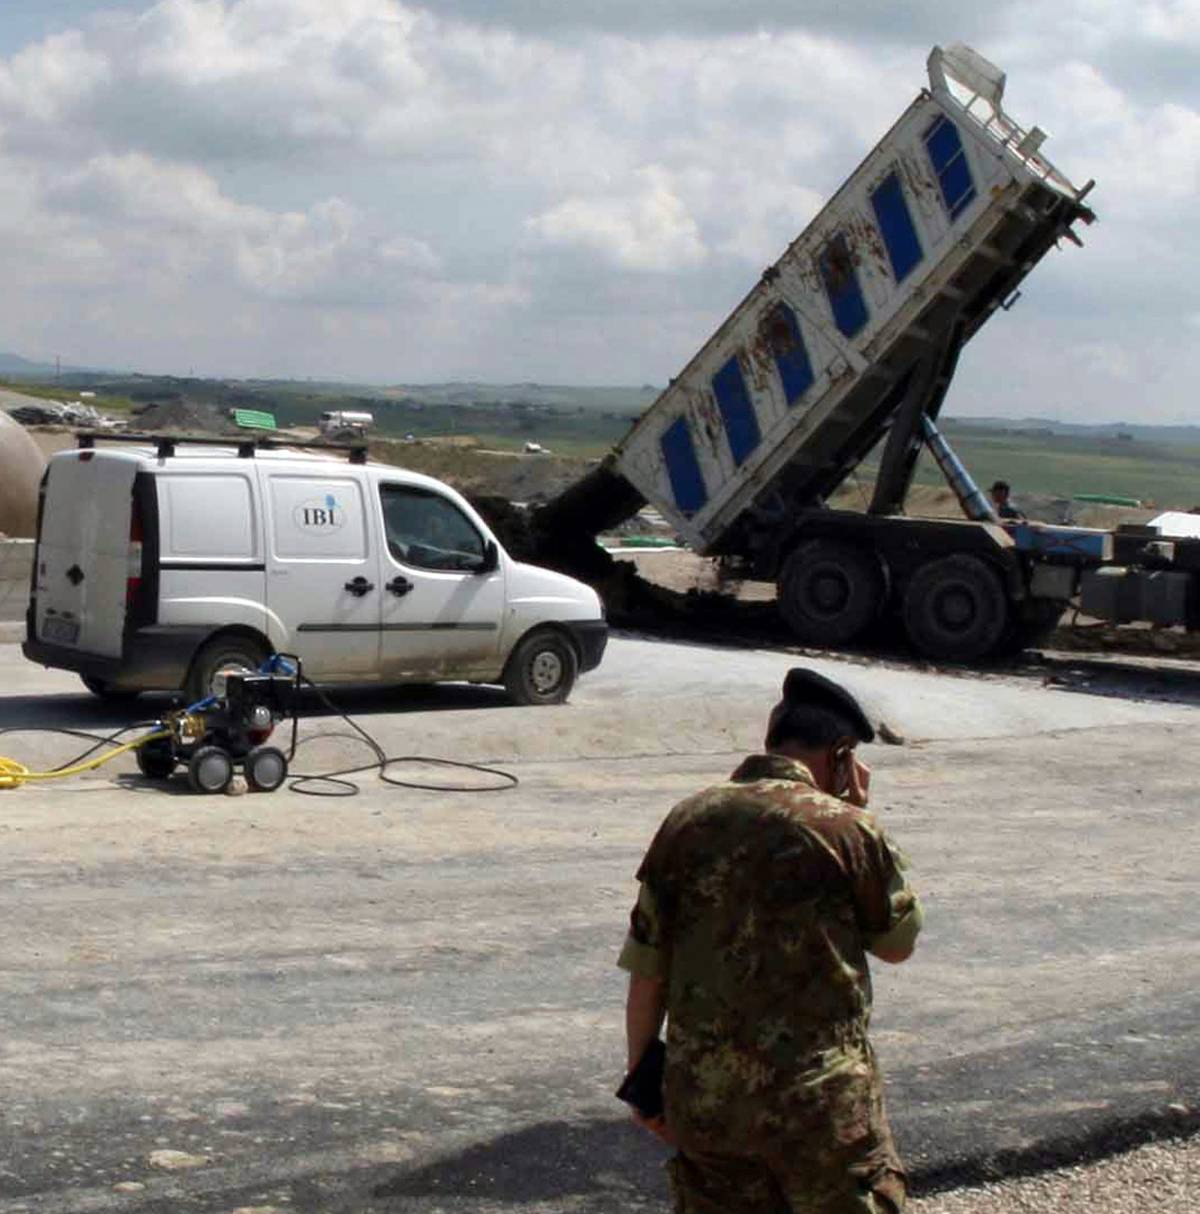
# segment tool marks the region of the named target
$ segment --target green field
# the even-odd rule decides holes
[[[239,408],[273,412],[280,426],[310,425],[326,410],[366,410],[374,413],[376,435],[397,438],[472,437],[483,447],[516,451],[532,440],[562,456],[596,459],[608,452],[657,396],[656,387],[603,388],[534,384],[495,385],[467,383],[373,386],[302,381],[214,380],[171,377],[68,375],[55,384],[12,381],[15,390],[56,399],[72,399],[84,388],[96,392],[95,406],[117,412],[160,403],[186,402],[224,410]],[[978,421],[945,418],[943,432],[983,488],[999,477],[1012,483],[1015,494],[1069,498],[1082,493],[1135,497],[1150,507],[1187,509],[1200,504],[1200,428],[1177,426],[1157,428],[1137,425],[1089,427],[1031,420],[1018,422]],[[941,485],[941,476],[929,456],[922,456],[917,473],[918,484]],[[873,478],[874,460],[868,459],[858,474],[864,482]]]
[[[944,433],[977,482],[985,488],[998,478],[1011,482],[1015,494],[1029,493],[1068,497],[1084,492],[1135,497],[1148,506],[1188,509],[1200,504],[1200,445],[1055,433],[1004,432],[951,419],[944,424]],[[918,479],[923,483],[941,483],[941,474],[928,456],[923,455]]]

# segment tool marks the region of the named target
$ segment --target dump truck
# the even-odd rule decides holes
[[[724,558],[747,577],[776,582],[779,610],[800,641],[821,645],[850,643],[882,619],[898,618],[917,650],[932,658],[971,661],[1030,644],[1056,624],[1068,602],[1090,585],[1091,607],[1145,615],[1149,603],[1165,623],[1185,622],[1194,612],[1191,573],[1146,591],[1142,572],[1163,573],[1164,552],[1146,552],[1157,536],[1027,524],[1003,525],[935,425],[963,346],[995,311],[1010,307],[1024,278],[1047,252],[1064,242],[1083,245],[1075,226],[1095,220],[1085,201],[1094,183],[1077,188],[1043,153],[1044,131],[1023,128],[1002,108],[1005,74],[971,48],[935,47],[927,60],[929,83],[835,194],[597,468],[544,509],[538,527],[553,536],[606,530],[650,502],[696,553]],[[962,503],[963,519],[918,518],[902,512],[921,449],[929,449]],[[866,512],[829,508],[828,499],[873,451],[879,459]]]

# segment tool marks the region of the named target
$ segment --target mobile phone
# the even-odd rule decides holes
[[[660,1038],[655,1038],[650,1044],[634,1069],[627,1075],[615,1094],[617,1098],[631,1105],[644,1118],[651,1121],[662,1115],[664,1110],[663,1083],[665,1060],[665,1046]]]

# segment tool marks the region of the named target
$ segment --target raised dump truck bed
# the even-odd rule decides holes
[[[853,640],[883,616],[898,618],[917,649],[932,657],[970,661],[1027,643],[1053,625],[1082,582],[1111,560],[1112,539],[1102,532],[1002,526],[934,425],[963,345],[996,309],[1007,306],[1027,273],[1063,237],[1080,244],[1071,225],[1095,218],[1083,201],[1092,185],[1077,189],[1042,153],[1043,132],[1020,127],[1002,108],[1004,75],[973,50],[934,48],[928,60],[929,83],[837,192],[598,468],[540,511],[534,523],[549,558],[580,569],[588,545],[579,543],[651,502],[696,552],[732,558],[745,574],[777,583],[779,609],[798,637],[807,643],[838,644]],[[921,445],[926,445],[960,497],[966,517],[958,520],[907,518],[902,510]],[[882,440],[874,491],[867,513],[828,509],[825,501]]]
[[[1078,189],[1042,155],[1043,132],[1021,128],[1001,108],[1004,76],[967,47],[955,46],[929,55],[929,85],[601,465],[534,518],[549,558],[583,570],[589,547],[579,539],[612,526],[650,501],[697,552],[733,558],[743,573],[777,582],[779,610],[802,642],[836,645],[857,639],[882,617],[898,621],[918,651],[935,658],[969,662],[1021,647],[1051,629],[1071,600],[1103,618],[1200,628],[1200,540],[1162,537],[1156,529],[1109,532],[1000,521],[934,424],[963,345],[996,309],[1007,306],[1025,275],[1062,237],[1081,244],[1071,225],[1095,218],[1083,201],[1092,185]],[[962,519],[922,519],[901,513],[921,446],[927,447],[963,504]],[[829,509],[825,500],[882,440],[874,491],[866,513]]]
[[[1003,306],[1035,263],[1080,219],[1092,220],[1083,195],[1041,153],[1042,132],[1020,128],[1000,107],[1004,76],[967,47],[934,48],[928,63],[930,82],[838,191],[618,445],[608,465],[662,512],[697,552],[752,557],[761,576],[773,577],[784,554],[778,520],[822,503],[893,426],[870,511],[885,516],[901,507],[922,439],[920,416],[935,418],[961,346],[997,308]]]

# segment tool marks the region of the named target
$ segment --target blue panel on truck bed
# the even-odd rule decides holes
[[[871,195],[872,204],[896,280],[900,283],[922,259],[922,250],[898,175],[893,171]]]
[[[830,199],[693,356],[615,449],[613,468],[668,518],[684,541],[704,555],[767,553],[773,535],[801,510],[825,501],[888,432],[910,388],[937,412],[958,352],[1076,220],[1092,221],[1080,191],[1042,155],[1043,132],[1022,127],[1001,108],[1003,73],[966,47],[932,50],[928,64],[930,87],[920,93]]]
[[[937,174],[940,188],[946,207],[952,219],[957,218],[975,197],[976,193],[958,130],[950,120],[944,117],[940,117],[926,132],[924,138],[932,166]]]
[[[689,516],[704,506],[708,496],[686,418],[681,416],[675,420],[662,436],[660,443],[677,509],[685,516]]]
[[[837,327],[848,338],[861,330],[867,322],[867,310],[851,252],[845,235],[840,233],[827,244],[819,259],[820,272]]]
[[[771,348],[789,406],[795,404],[814,382],[814,375],[808,353],[795,314],[790,307],[781,303],[773,309],[770,320],[769,337]]]
[[[735,355],[727,361],[713,378],[712,383],[735,464],[740,465],[758,446],[762,438],[757,417],[744,380],[738,359]]]

